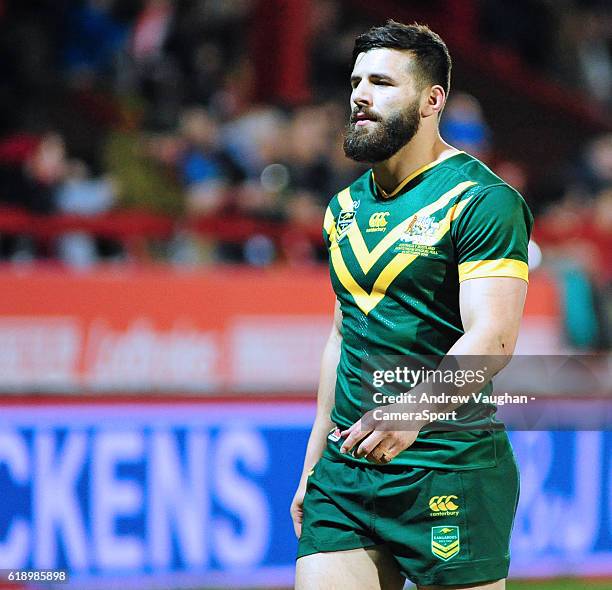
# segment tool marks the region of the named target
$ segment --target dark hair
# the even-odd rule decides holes
[[[447,96],[450,88],[451,58],[446,45],[440,36],[424,25],[415,24],[407,25],[389,19],[385,25],[373,27],[356,38],[352,56],[354,64],[358,55],[369,50],[381,48],[405,50],[411,52],[415,59],[416,72],[417,79],[423,86],[427,84],[443,86]]]

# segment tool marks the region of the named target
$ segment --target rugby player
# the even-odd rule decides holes
[[[337,297],[333,326],[323,354],[316,416],[306,453],[302,477],[290,509],[299,543],[295,585],[298,590],[329,590],[337,588],[394,590],[402,587],[407,577],[421,590],[462,588],[503,589],[509,566],[509,541],[518,498],[518,469],[504,428],[428,430],[425,423],[417,422],[394,428],[363,413],[361,375],[363,360],[380,355],[405,355],[422,358],[465,358],[480,355],[500,360],[495,372],[508,361],[514,349],[527,288],[527,247],[533,219],[522,197],[477,159],[448,145],[439,135],[439,120],[449,93],[451,62],[445,42],[427,27],[390,21],[359,36],[355,42],[351,80],[351,115],[344,146],[347,157],[373,165],[370,170],[332,198],[324,218],[324,234],[329,250],[331,280]],[[449,409],[431,404],[430,411]]]

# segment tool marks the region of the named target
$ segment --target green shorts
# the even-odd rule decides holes
[[[389,465],[383,466],[358,464],[323,456],[309,478],[304,503],[304,518],[297,558],[315,553],[347,550],[385,544],[391,551],[405,577],[419,585],[453,585],[487,582],[507,577],[509,565],[509,542],[519,494],[519,475],[513,453],[509,448],[494,467],[460,471],[448,471]]]

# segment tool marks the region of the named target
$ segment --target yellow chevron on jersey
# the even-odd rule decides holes
[[[333,267],[339,279],[348,292],[352,295],[357,305],[366,315],[383,299],[390,284],[403,270],[415,260],[418,256],[402,253],[396,254],[386,266],[382,269],[375,282],[370,293],[361,288],[350,272],[343,260],[341,252],[336,241],[332,241],[330,248],[330,256]],[[381,241],[372,252],[368,251],[357,224],[353,223],[347,234],[356,256],[364,272],[368,272],[385,251],[389,250],[405,231],[412,219],[408,218],[401,223]],[[451,222],[463,209],[469,203],[469,198],[452,206],[441,221],[433,237],[434,242],[439,240],[449,231]],[[438,200],[446,203],[453,197],[476,183],[461,183]],[[425,207],[418,212],[416,216],[435,212],[438,201],[429,207]]]
[[[376,245],[372,251],[369,250],[364,240],[358,224],[352,223],[346,233],[348,239],[354,251],[358,261],[364,273],[368,272],[376,262],[389,247],[394,244],[405,231],[411,221],[411,217],[401,222],[382,239]],[[445,207],[454,198],[462,193],[468,188],[475,185],[474,181],[462,182],[444,194],[434,202],[414,214],[418,216],[427,216]],[[350,196],[350,187],[341,192],[338,196],[338,200],[342,207],[342,211],[353,211],[354,202]],[[331,242],[330,250],[337,247],[337,243]]]

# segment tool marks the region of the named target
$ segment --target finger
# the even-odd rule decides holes
[[[340,436],[344,438],[351,434],[358,426],[360,423],[360,421],[358,421],[354,423],[348,428],[340,432]]]
[[[340,436],[344,438],[348,436],[357,430],[370,432],[374,429],[377,423],[373,418],[372,412],[368,412],[361,417],[361,419],[354,423],[348,428],[340,432]]]
[[[388,448],[384,449],[385,455],[391,459],[395,458],[403,449],[399,446],[397,444],[391,443]]]
[[[348,452],[359,442],[367,436],[373,430],[363,430],[359,427],[353,429],[347,437],[341,447],[340,451],[343,455]],[[361,423],[359,420],[354,426]]]
[[[374,450],[385,436],[385,432],[374,431],[362,441],[358,448],[354,451],[354,456],[359,458],[364,457]]]
[[[380,447],[380,444],[374,451],[376,454],[376,462],[380,465],[385,465],[388,463],[390,463],[393,458],[390,452],[386,449]]]
[[[343,438],[347,439],[352,433],[360,430],[361,422],[361,420],[358,420],[358,421],[354,423],[348,428],[347,429],[340,432],[340,436]],[[345,443],[344,442],[341,448],[341,453],[343,453],[347,451],[343,449]]]
[[[373,429],[373,424],[370,420],[369,413],[362,416],[359,420],[354,423],[348,428],[340,432],[340,437],[347,437],[352,433],[356,431],[360,431],[360,432],[365,430],[369,432]]]
[[[293,525],[295,534],[298,540],[301,535],[302,523],[302,513],[297,511],[292,515],[292,517]]]
[[[344,442],[340,450],[342,454],[350,452],[356,445],[368,435],[372,431],[362,431],[356,430],[350,434]]]
[[[375,460],[380,464],[386,464],[390,462],[403,451],[411,445],[413,441],[407,445],[405,440],[398,440],[396,433],[392,433],[389,437],[389,432],[387,437],[385,441],[385,446],[384,448],[380,445],[374,449]]]
[[[381,465],[388,464],[393,458],[392,454],[385,448],[380,445],[374,449],[366,458],[369,461]]]
[[[389,441],[389,446],[387,450],[387,454],[395,457],[403,451],[410,447],[416,439],[418,432],[410,433],[401,432],[401,439],[396,436],[391,437]],[[407,434],[412,435],[408,437],[403,436]]]

